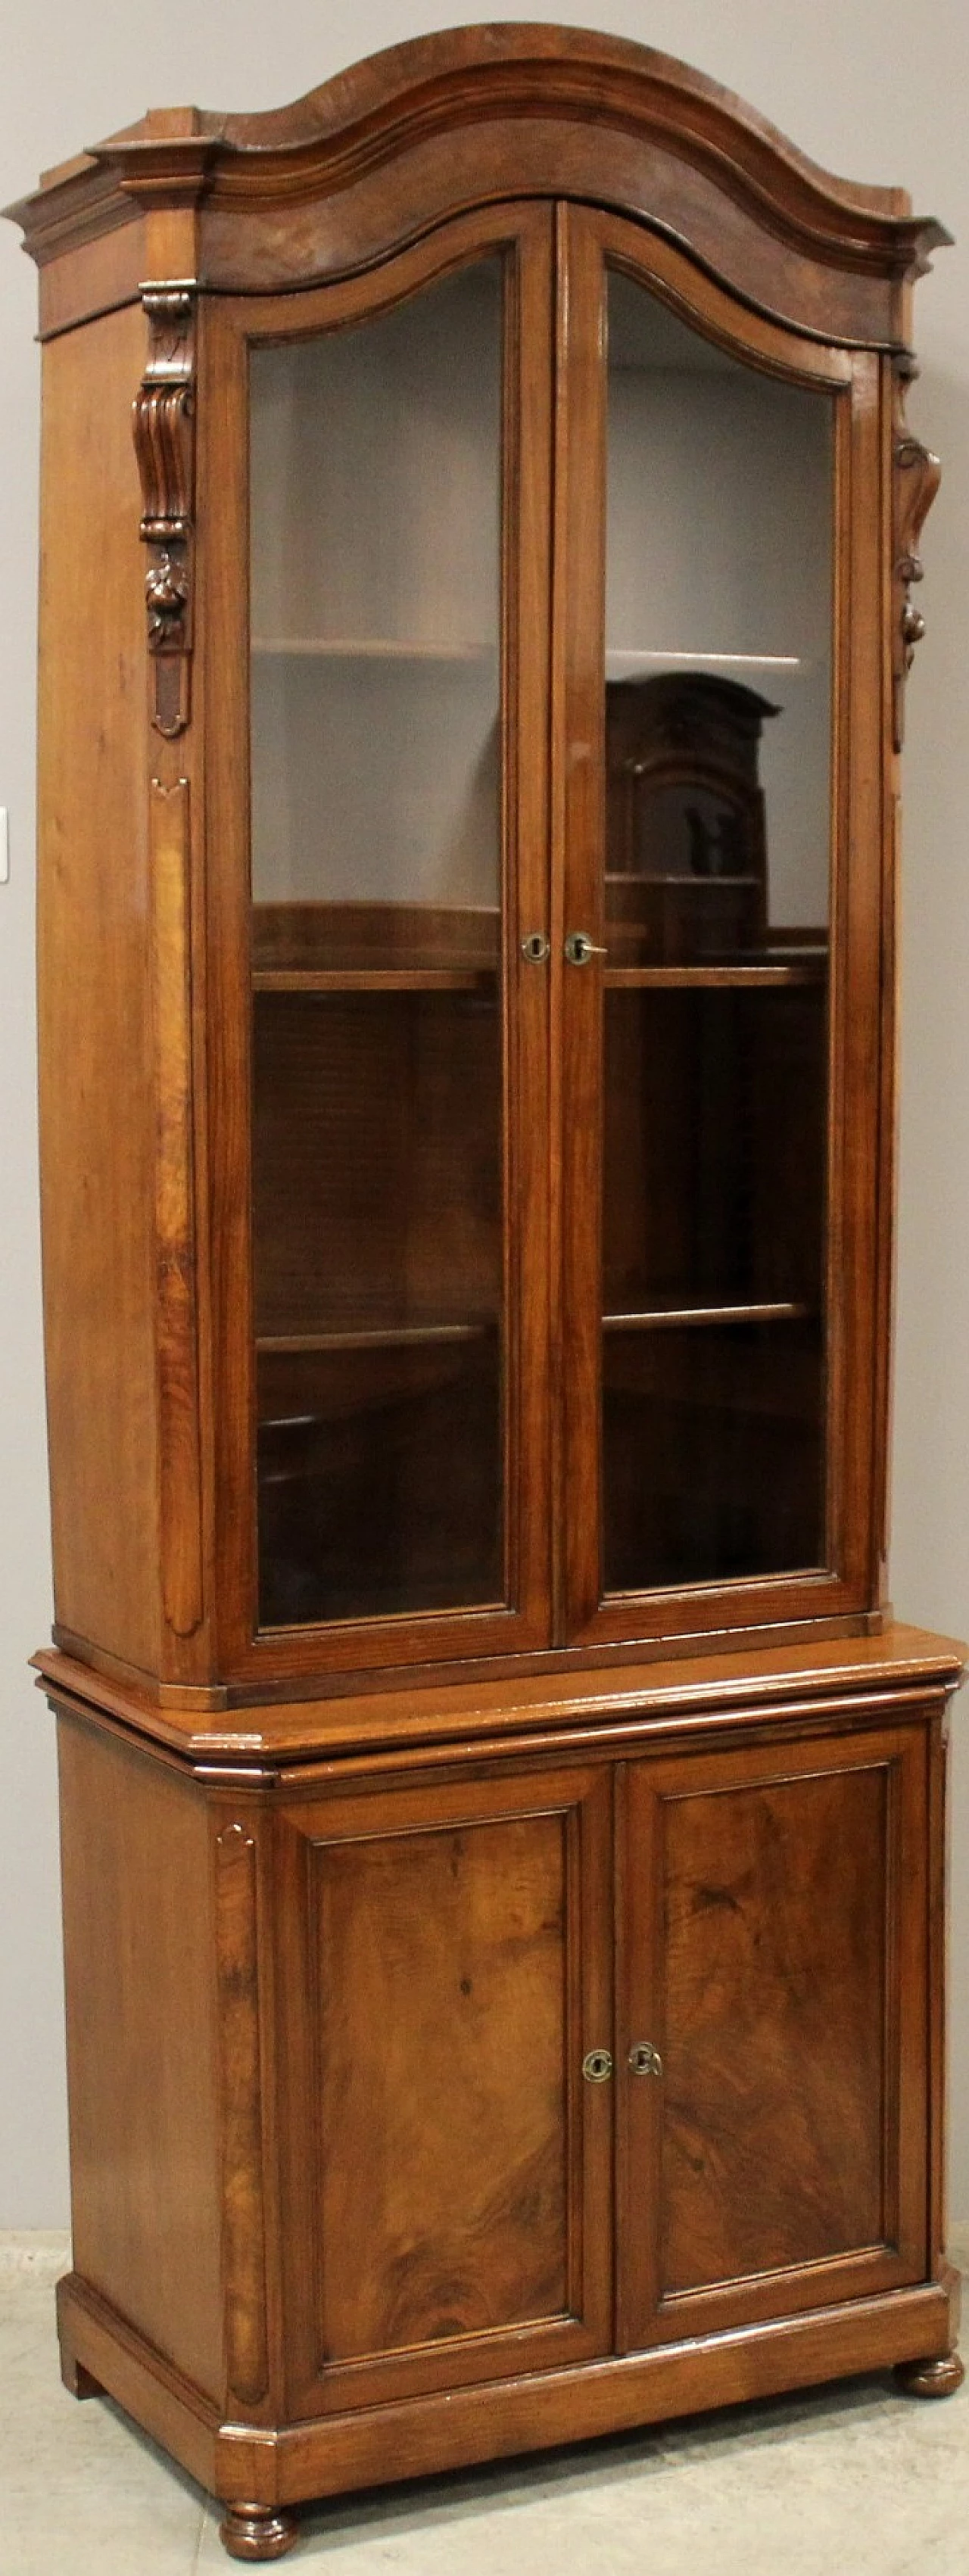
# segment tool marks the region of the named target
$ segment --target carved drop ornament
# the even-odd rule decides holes
[[[163,737],[174,740],[186,729],[190,714],[190,659],[192,644],[193,528],[195,453],[195,289],[188,283],[142,289],[142,300],[149,326],[149,354],[143,381],[133,406],[133,433],[142,487],[143,509],[139,533],[151,552],[145,580],[149,651],[152,668],[152,722]]]

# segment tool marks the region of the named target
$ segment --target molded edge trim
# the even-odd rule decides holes
[[[205,197],[265,202],[337,191],[431,136],[499,117],[580,120],[674,143],[686,159],[706,167],[728,195],[746,197],[757,215],[818,260],[902,279],[923,273],[932,249],[951,239],[935,218],[915,218],[903,190],[851,184],[811,161],[754,109],[701,73],[651,48],[581,29],[515,23],[457,28],[388,49],[339,74],[287,108],[250,115],[220,115],[195,109],[157,111],[47,175],[40,188],[4,211],[24,229],[26,247],[40,262],[122,220],[126,195],[147,203],[198,203]]]
[[[519,1677],[475,1687],[466,1683],[247,1707],[205,1724],[206,1711],[161,1709],[142,1693],[115,1683],[57,1650],[42,1650],[31,1661],[51,1705],[87,1719],[120,1725],[144,1742],[177,1756],[210,1781],[259,1775],[299,1776],[313,1762],[346,1769],[514,1756],[521,1760],[551,1745],[649,1746],[676,1735],[722,1737],[731,1730],[874,1722],[892,1711],[935,1716],[957,1687],[964,1669],[962,1647],[903,1628],[882,1639],[786,1650],[775,1656],[714,1656],[689,1663],[598,1668],[584,1675]]]
[[[266,2430],[219,2420],[211,2405],[76,2274],[58,2285],[58,2322],[63,2350],[212,2492],[229,2501],[242,2495],[262,2504],[292,2503],[621,2430],[949,2352],[957,2314],[958,2276],[947,2265],[937,2282],[638,2353],[365,2409],[354,2414]]]

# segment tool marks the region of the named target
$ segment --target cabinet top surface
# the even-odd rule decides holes
[[[833,1706],[847,1713],[888,1693],[951,1693],[962,1679],[967,1651],[962,1643],[892,1621],[879,1636],[753,1650],[721,1652],[563,1675],[511,1676],[488,1682],[396,1689],[327,1700],[313,1699],[225,1712],[161,1709],[133,1687],[113,1682],[58,1650],[44,1650],[33,1659],[40,1687],[58,1705],[93,1710],[176,1752],[200,1770],[233,1764],[250,1770],[355,1755],[399,1758],[420,1748],[453,1760],[456,1753],[524,1750],[559,1729],[586,1745],[591,1731],[603,1739],[689,1730],[722,1718],[740,1725]]]
[[[336,75],[290,106],[249,114],[222,114],[190,107],[158,110],[44,175],[39,189],[9,209],[41,268],[128,226],[142,229],[144,252],[151,252],[152,218],[176,209],[188,219],[182,276],[223,288],[303,282],[332,271],[335,260],[320,242],[303,278],[247,268],[246,223],[286,219],[305,234],[308,205],[344,196],[350,186],[402,186],[414,218],[424,200],[425,218],[512,193],[590,196],[639,214],[717,268],[716,231],[707,240],[708,214],[718,207],[725,236],[719,264],[728,281],[764,310],[769,300],[746,265],[741,237],[746,227],[773,235],[789,256],[855,282],[844,313],[831,309],[829,336],[882,345],[902,339],[905,320],[858,299],[859,282],[890,287],[893,303],[948,235],[936,220],[914,217],[904,190],[846,182],[812,163],[754,109],[704,75],[653,49],[594,31],[526,24],[462,26],[396,46]],[[437,206],[434,163],[459,130],[470,139],[462,175],[453,169],[448,207]],[[791,303],[790,319],[803,328],[794,280],[778,278],[777,292]],[[177,274],[167,261],[141,267],[140,277]],[[680,173],[671,196],[670,161]]]

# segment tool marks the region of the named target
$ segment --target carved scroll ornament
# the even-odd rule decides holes
[[[904,386],[900,384],[897,395],[893,447],[893,730],[895,751],[900,752],[903,744],[905,680],[913,662],[915,647],[925,632],[925,618],[910,598],[910,587],[923,579],[923,566],[918,550],[921,531],[942,479],[939,459],[908,431],[904,411]]]
[[[149,356],[142,384],[133,406],[133,431],[144,502],[140,533],[150,552],[146,581],[148,641],[152,675],[152,721],[161,735],[173,740],[185,730],[190,716],[190,659],[192,647],[193,531],[195,456],[195,296],[189,284],[144,287],[141,298],[149,323]]]

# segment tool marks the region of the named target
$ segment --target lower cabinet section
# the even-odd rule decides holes
[[[103,2385],[233,2506],[264,2515],[280,2503],[897,2361],[936,2364],[930,2393],[954,2384],[952,2281],[942,2257],[943,1692],[827,1724],[785,1709],[758,1723],[656,1734],[624,1717],[570,1761],[568,1736],[479,1758],[448,1752],[369,1778],[352,1759],[204,1778],[74,1706],[61,1725],[76,2273],[60,2294],[67,2377],[79,2394]]]

